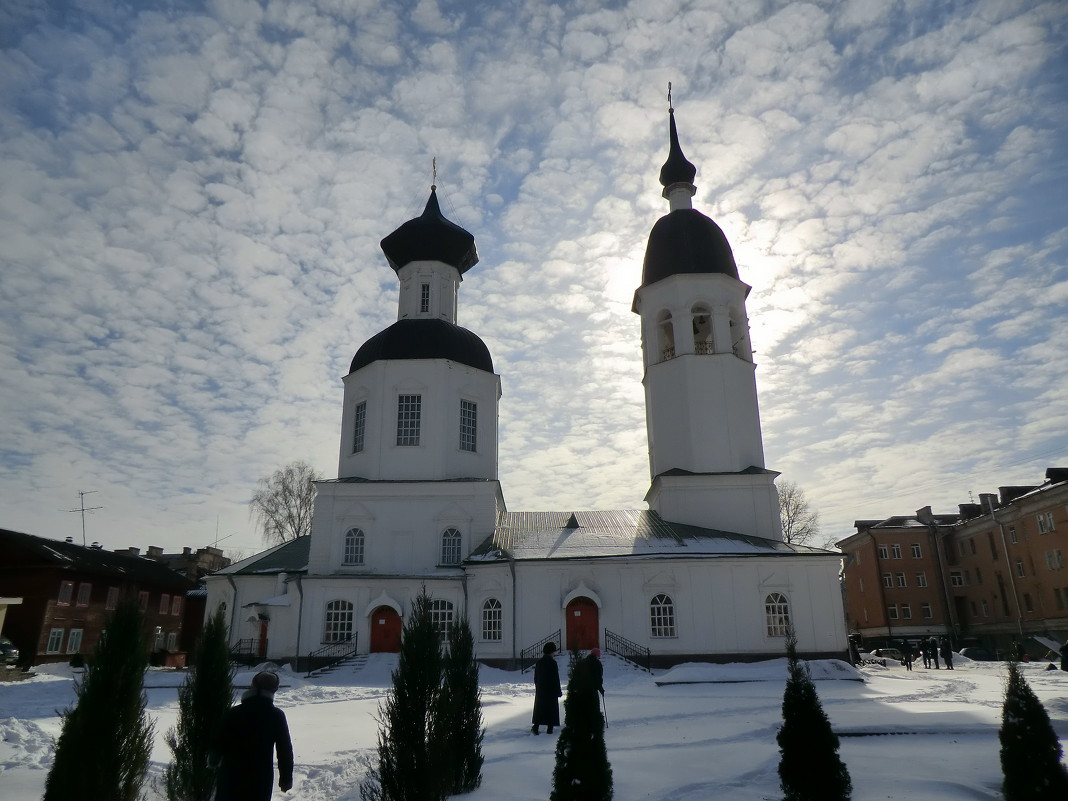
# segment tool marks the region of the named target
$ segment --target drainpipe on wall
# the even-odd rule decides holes
[[[1017,630],[1021,641],[1023,640],[1022,617],[1022,611],[1014,576],[1014,567],[1010,562],[1004,526],[996,517],[991,494],[981,494],[980,498],[984,505],[988,507],[991,519],[999,528],[1002,544],[1002,551],[1006,560],[1006,567],[1010,580],[1010,585],[1015,603],[1017,614]]]
[[[302,575],[298,573],[296,577],[296,583],[299,595],[298,610],[298,623],[296,641],[295,667],[300,671],[299,662],[301,651],[301,639],[303,615],[303,603],[304,599],[302,583]]]
[[[227,579],[233,591],[233,601],[232,605],[230,629],[230,645],[233,645],[232,640],[233,634],[236,630],[236,617],[238,606],[238,592],[237,587],[233,579],[232,575],[227,575]]]
[[[917,511],[916,516],[919,521],[928,527],[933,550],[938,567],[938,574],[943,592],[943,600],[947,633],[953,636],[958,636],[959,627],[955,621],[954,614],[954,608],[949,593],[949,588],[946,578],[946,572],[941,539],[938,535],[938,525],[929,506]]]
[[[514,558],[509,552],[505,551],[507,557],[512,580],[512,633],[511,640],[512,662],[514,666],[517,662],[516,646],[518,634],[517,629],[517,597],[516,574],[515,562]]]

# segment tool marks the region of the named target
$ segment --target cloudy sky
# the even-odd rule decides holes
[[[825,539],[847,536],[855,519],[909,512],[927,504],[942,512],[1000,485],[1039,483],[1046,465],[1068,465],[1068,4],[1054,0],[852,0],[848,1],[648,0],[548,3],[531,0],[224,0],[139,2],[4,0],[0,19],[0,527],[80,541],[79,491],[85,491],[87,538],[110,548],[212,544],[252,551],[259,541],[246,504],[259,478],[297,457],[336,477],[343,374],[360,344],[396,319],[397,282],[377,243],[426,204],[435,157],[443,211],[474,234],[481,259],[461,285],[459,321],[486,340],[501,378],[500,473],[510,511],[641,507],[649,483],[638,318],[630,312],[649,229],[667,209],[657,178],[667,150],[667,85],[670,80],[683,149],[698,168],[696,206],[723,227],[747,284],[767,465],[800,484],[823,517]]]

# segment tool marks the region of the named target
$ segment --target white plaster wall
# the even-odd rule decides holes
[[[398,319],[443,319],[454,324],[457,320],[457,300],[458,286],[462,278],[456,268],[439,261],[423,261],[412,261],[397,271],[399,283]],[[430,285],[430,303],[428,312],[421,312],[421,287],[424,283]]]
[[[779,540],[782,536],[777,490],[774,485],[776,473],[758,474],[705,475],[687,476],[660,476],[654,480],[646,499],[651,508],[667,521]]]

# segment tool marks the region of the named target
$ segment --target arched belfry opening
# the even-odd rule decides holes
[[[665,361],[674,358],[676,354],[673,321],[670,311],[665,310],[660,312],[657,319],[658,351],[658,361]]]
[[[698,355],[709,355],[715,353],[711,311],[704,303],[698,303],[693,306],[691,310],[692,327],[694,342],[694,353]]]

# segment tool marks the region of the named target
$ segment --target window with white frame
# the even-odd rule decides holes
[[[884,587],[889,588],[893,588],[893,577],[891,573],[883,573],[882,576],[882,582]]]
[[[926,587],[928,586],[925,572],[921,571],[915,574],[916,583],[918,587]]]
[[[182,614],[183,602],[183,596],[179,595],[172,596],[171,613],[172,616],[179,616]]]
[[[889,556],[889,552],[888,547],[884,544],[880,544],[878,547],[878,554],[879,558],[883,559],[887,559]]]
[[[61,653],[65,630],[61,628],[54,628],[50,630],[46,648],[46,653],[51,654]]]
[[[477,403],[461,399],[460,406],[460,439],[459,444],[461,451],[476,452],[477,446]]]
[[[790,631],[790,620],[788,600],[785,595],[778,593],[770,593],[765,600],[766,627],[768,636],[787,636]]]
[[[327,603],[325,615],[323,638],[324,643],[346,642],[352,639],[353,633],[353,603],[343,600],[334,600]]]
[[[1012,544],[1018,544],[1018,537],[1015,525],[1008,527],[1009,539]]]
[[[503,637],[503,610],[501,602],[495,598],[490,598],[483,603],[481,613],[481,623],[482,641],[501,641]]]
[[[931,619],[933,616],[933,612],[931,604],[929,602],[921,603],[921,613],[924,619]]]
[[[164,593],[160,595],[159,614],[168,614],[170,609],[170,594]]]
[[[907,586],[906,573],[900,572],[895,574],[897,587],[903,588]]]
[[[421,408],[421,395],[415,394],[403,394],[398,396],[397,431],[396,446],[418,446],[420,442]]]
[[[108,590],[105,603],[105,609],[109,611],[117,609],[117,607],[120,591],[118,587],[109,587]]]
[[[365,534],[360,528],[355,527],[348,530],[345,536],[343,558],[343,563],[347,565],[360,565],[364,564],[365,541]]]
[[[83,629],[71,629],[69,633],[66,652],[68,654],[75,654],[80,653],[83,636]]]
[[[420,287],[420,313],[429,313],[430,307],[431,287],[429,283],[422,283]]]
[[[59,592],[57,598],[57,605],[66,606],[70,606],[73,595],[74,582],[70,581],[61,581]]]
[[[177,650],[177,632],[171,632],[167,633],[166,648],[168,651],[173,652]]]
[[[1016,562],[1016,572],[1019,577],[1026,577],[1026,572],[1023,560],[1018,559]]]
[[[892,559],[902,559],[902,550],[900,544],[893,544],[891,547]]]
[[[1045,557],[1048,569],[1051,570],[1058,570],[1064,568],[1064,562],[1063,555],[1060,549],[1054,549],[1045,552]]]
[[[90,603],[91,593],[92,587],[91,583],[85,582],[79,583],[79,586],[76,601],[76,607],[88,607]]]
[[[650,604],[650,618],[651,626],[650,633],[653,638],[669,638],[676,637],[675,613],[673,601],[670,596],[663,594],[656,594]]]
[[[452,528],[448,528],[443,532],[441,542],[441,565],[456,565],[460,564],[462,552],[462,534],[458,529]]]
[[[367,406],[366,401],[361,401],[354,406],[353,419],[353,438],[352,453],[362,452],[364,447],[366,424],[366,410]]]
[[[922,552],[921,545],[917,543],[913,543],[911,546],[912,558],[922,558]]]
[[[436,599],[430,601],[429,609],[431,621],[433,625],[440,635],[447,636],[450,628],[453,622],[453,603],[444,600]]]
[[[898,609],[896,604],[892,604],[887,607],[888,618],[891,620],[898,620]]]
[[[963,575],[960,571],[951,571],[950,576],[950,580],[951,586],[958,587],[964,586],[964,582]]]
[[[1052,512],[1044,512],[1038,514],[1036,517],[1040,534],[1045,534],[1053,532],[1055,528],[1054,526]]]
[[[901,606],[901,613],[902,619],[911,620],[912,616],[910,604],[904,603]]]

